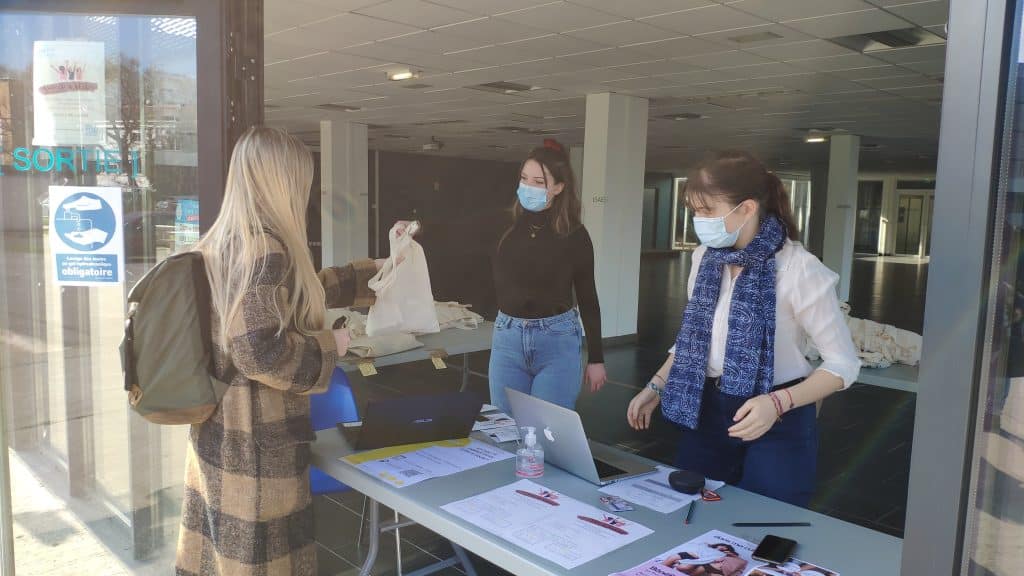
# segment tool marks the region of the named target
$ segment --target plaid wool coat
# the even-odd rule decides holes
[[[229,329],[230,352],[215,348],[216,377],[231,384],[217,410],[207,422],[192,426],[187,454],[184,504],[177,551],[176,572],[179,576],[207,575],[238,576],[314,575],[317,570],[309,479],[310,443],[314,438],[310,418],[310,394],[325,393],[337,359],[336,345],[329,329],[308,337],[291,328],[278,335],[273,301],[286,302],[287,290],[283,285],[287,257],[282,243],[269,236],[269,253],[265,255],[265,269],[245,297],[238,323]],[[373,260],[364,260],[344,267],[324,269],[319,276],[325,288],[328,307],[369,306],[374,298],[366,283],[377,272]],[[213,331],[219,330],[215,318]]]

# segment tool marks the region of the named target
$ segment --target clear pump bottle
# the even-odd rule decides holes
[[[544,452],[537,444],[537,439],[535,431],[535,427],[522,427],[526,432],[524,439],[524,446],[519,449],[516,454],[516,475],[525,478],[537,478],[543,476],[544,470]]]

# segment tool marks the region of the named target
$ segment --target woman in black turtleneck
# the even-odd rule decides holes
[[[509,410],[505,388],[513,388],[573,410],[581,385],[581,316],[588,343],[587,381],[595,392],[603,386],[606,376],[603,361],[600,312],[594,277],[594,255],[591,240],[581,221],[581,204],[575,185],[575,178],[565,150],[555,141],[547,140],[544,147],[534,149],[522,165],[514,222],[499,242],[493,264],[498,308],[489,371],[491,401],[505,412]]]

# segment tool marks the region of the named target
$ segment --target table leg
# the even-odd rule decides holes
[[[454,550],[455,555],[467,576],[477,576],[477,574],[471,560],[465,550],[459,545],[452,542],[452,546]]]
[[[367,498],[369,506],[369,544],[367,554],[360,572],[360,576],[370,576],[373,567],[376,561],[379,550],[380,540],[380,530],[379,503],[375,500],[371,498]]]

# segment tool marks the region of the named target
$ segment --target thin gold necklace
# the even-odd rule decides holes
[[[535,239],[538,232],[544,228],[544,224],[537,225],[529,224],[530,232],[530,238]]]

